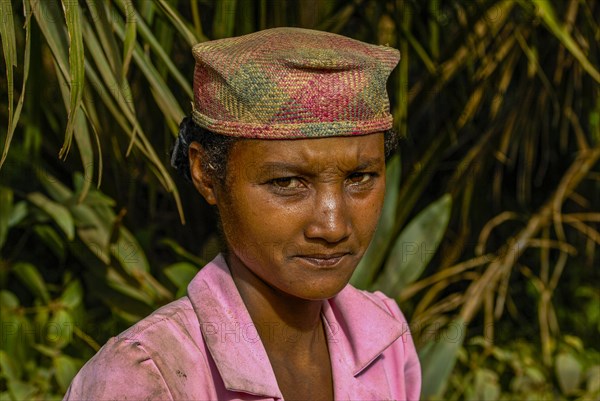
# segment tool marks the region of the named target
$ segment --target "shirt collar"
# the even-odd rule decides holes
[[[258,335],[248,312],[234,283],[224,257],[220,253],[216,258],[202,269],[191,282],[188,287],[188,295],[200,323],[200,328],[205,342],[213,358],[227,390],[277,398],[282,398],[277,382],[265,349]],[[406,328],[364,292],[347,285],[340,293],[331,299],[323,301],[323,313],[328,329],[328,340],[340,348],[346,369],[356,377],[371,364],[381,353],[403,334]],[[332,358],[332,367],[335,381],[335,373],[339,368],[333,366],[338,361]]]

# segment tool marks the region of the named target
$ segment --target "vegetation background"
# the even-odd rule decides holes
[[[169,168],[169,151],[181,119],[190,111],[193,43],[280,26],[297,26],[325,30],[400,49],[403,57],[389,85],[397,130],[403,137],[399,151],[389,163],[385,210],[373,243],[352,280],[359,288],[378,289],[397,299],[408,317],[423,365],[423,399],[512,400],[521,399],[600,400],[600,258],[596,249],[600,243],[600,72],[600,4],[594,0],[319,0],[61,0],[0,0],[3,76],[0,82],[1,147],[0,192],[0,400],[60,399],[75,373],[107,339],[164,304],[184,294],[187,281],[218,252],[214,217],[196,192]]]

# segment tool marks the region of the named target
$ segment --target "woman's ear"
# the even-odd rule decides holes
[[[190,174],[195,187],[210,205],[216,205],[216,191],[214,178],[204,167],[203,159],[207,157],[204,149],[198,142],[194,141],[189,146],[189,156]]]

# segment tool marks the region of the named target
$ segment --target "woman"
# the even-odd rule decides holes
[[[420,392],[420,368],[406,321],[394,301],[380,293],[361,292],[347,284],[370,241],[381,211],[385,187],[385,157],[394,143],[385,83],[400,57],[396,49],[371,45],[330,33],[293,28],[277,28],[239,37],[203,43],[195,46],[194,100],[192,118],[183,121],[173,155],[172,164],[189,178],[209,204],[216,206],[226,250],[197,274],[188,287],[188,296],[167,305],[106,344],[94,358],[84,366],[71,385],[64,399],[256,400],[260,399],[313,400],[417,400]]]

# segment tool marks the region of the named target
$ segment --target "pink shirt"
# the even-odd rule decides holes
[[[188,296],[166,305],[118,336],[111,339],[102,348],[81,370],[74,379],[65,396],[66,400],[281,400],[282,396],[265,350],[231,276],[223,256],[219,255],[199,272],[188,287]],[[420,366],[407,323],[396,303],[379,292],[369,293],[347,285],[337,296],[323,302],[322,314],[327,332],[333,379],[335,400],[419,400],[421,377]]]

